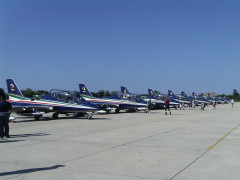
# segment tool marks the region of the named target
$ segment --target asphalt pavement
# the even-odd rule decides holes
[[[45,179],[57,180],[61,179],[76,180],[140,180],[144,179],[169,180],[240,180],[240,155],[239,151],[240,147],[240,123],[239,119],[240,115],[240,104],[236,103],[233,109],[230,104],[221,105],[217,105],[216,110],[209,106],[202,112],[198,106],[196,110],[172,110],[172,115],[164,115],[164,110],[153,110],[148,114],[142,112],[128,113],[124,112],[116,114],[96,115],[90,120],[83,117],[79,118],[67,116],[61,116],[56,121],[47,114],[41,119],[37,121],[30,117],[22,117],[18,116],[15,122],[10,124],[10,138],[6,138],[0,139],[0,179],[27,180],[40,180]]]

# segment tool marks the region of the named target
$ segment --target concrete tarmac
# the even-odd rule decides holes
[[[230,104],[222,105],[218,105],[214,111],[210,105],[203,112],[198,108],[195,110],[172,110],[172,115],[164,115],[164,110],[153,110],[149,115],[142,112],[132,113],[125,113],[101,115],[95,115],[91,121],[84,118],[74,118],[62,116],[57,121],[47,117],[41,120],[36,121],[31,118],[21,117],[17,118],[15,123],[10,123],[10,134],[11,138],[6,138],[0,139],[0,179],[27,180],[38,180],[47,179],[56,180],[60,179],[75,180],[152,180],[224,180],[228,179],[235,180],[240,180],[240,155],[239,151],[240,147],[240,129],[239,124],[240,110],[240,104],[236,103],[233,109]]]

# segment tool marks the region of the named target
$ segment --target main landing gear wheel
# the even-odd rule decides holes
[[[53,115],[53,119],[57,119],[59,114],[60,113],[56,112],[54,113],[53,113],[52,117]]]
[[[35,120],[39,120],[41,116],[34,116]]]
[[[93,115],[93,113],[88,113],[87,118],[87,119],[91,120],[89,119],[92,119]]]
[[[89,120],[92,119],[92,115],[88,115],[87,117]]]

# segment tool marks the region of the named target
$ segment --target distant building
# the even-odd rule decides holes
[[[208,97],[209,93],[210,95],[210,97],[214,97],[218,96],[218,94],[214,92],[210,92],[208,93],[204,93],[206,94],[204,95]]]

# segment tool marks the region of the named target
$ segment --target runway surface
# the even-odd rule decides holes
[[[11,138],[0,139],[0,179],[40,180],[43,179],[94,180],[140,180],[144,179],[169,180],[224,180],[228,179],[235,180],[239,180],[240,174],[240,129],[239,124],[240,110],[240,104],[236,103],[233,109],[230,104],[218,105],[216,110],[213,110],[211,106],[207,107],[205,111],[195,110],[172,110],[172,115],[165,116],[163,110],[153,110],[149,115],[142,112],[132,113],[125,113],[101,115],[95,115],[92,120],[62,116],[57,120],[50,119],[46,113],[44,119],[36,121],[32,118],[21,117],[17,118],[15,123],[10,123],[10,132]]]

